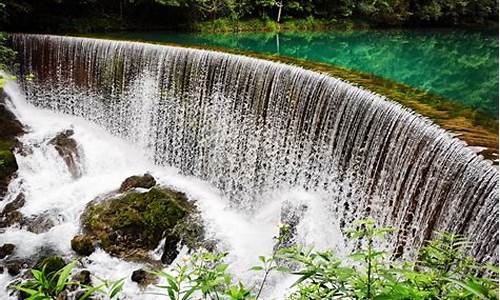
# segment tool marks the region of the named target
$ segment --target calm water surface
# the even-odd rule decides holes
[[[291,33],[272,34],[266,33],[222,34],[188,34],[151,32],[145,33],[121,33],[121,37],[153,41],[214,46],[277,54],[337,65],[372,74],[403,83],[456,101],[493,116],[498,116],[499,99],[498,32],[494,30],[432,30],[376,31],[335,32]]]

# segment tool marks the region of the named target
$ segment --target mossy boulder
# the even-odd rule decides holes
[[[171,258],[177,256],[177,244],[184,239],[183,233],[175,229],[186,220],[188,215],[195,213],[196,209],[193,203],[188,201],[184,194],[168,189],[155,187],[144,193],[133,191],[114,197],[102,200],[95,200],[90,203],[82,215],[83,230],[90,236],[99,241],[102,248],[112,255],[127,259],[136,260],[148,259],[148,252],[157,248],[162,238],[168,238],[168,251],[176,253],[174,255],[170,254],[167,263],[171,262]]]

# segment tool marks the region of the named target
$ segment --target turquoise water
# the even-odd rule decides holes
[[[270,34],[266,33],[224,34],[204,34],[152,33],[122,33],[121,37],[153,41],[214,46],[255,51],[294,57],[341,66],[379,76],[415,87],[456,101],[493,116],[497,116],[499,104],[498,65],[498,32],[494,30],[428,30],[378,31],[368,31],[295,33]]]

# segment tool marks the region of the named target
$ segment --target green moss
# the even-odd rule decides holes
[[[18,168],[15,156],[12,151],[15,145],[15,140],[6,138],[0,138],[0,179],[10,177],[12,173],[14,173]]]
[[[119,255],[132,249],[152,250],[156,248],[165,231],[173,229],[189,212],[190,208],[184,195],[170,190],[155,188],[145,193],[130,192],[122,196],[90,204],[81,218],[86,230],[100,240],[103,247],[106,251]]]

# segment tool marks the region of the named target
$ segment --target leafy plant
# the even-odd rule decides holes
[[[209,299],[255,300],[260,298],[272,272],[284,272],[297,276],[288,300],[355,299],[498,299],[499,277],[499,267],[491,264],[481,264],[467,254],[471,245],[463,236],[447,233],[439,233],[421,249],[416,259],[395,261],[387,251],[381,250],[379,246],[394,229],[377,227],[374,220],[367,219],[355,222],[353,228],[347,230],[347,235],[356,246],[356,250],[346,257],[338,257],[331,251],[316,251],[311,247],[300,245],[284,247],[290,237],[290,227],[284,223],[279,226],[279,234],[275,238],[276,244],[270,257],[259,256],[260,264],[251,269],[263,274],[260,284],[253,289],[246,287],[243,283],[235,281],[228,271],[229,266],[224,261],[229,253],[213,253],[201,251],[184,258],[168,272],[155,270],[150,272],[164,279],[165,283],[156,286],[166,292],[157,294],[172,300]],[[82,292],[78,299],[83,300],[89,299],[93,295],[100,295],[108,299],[116,299],[120,294],[124,285],[124,278],[117,281],[110,281],[98,278],[102,283],[94,287],[81,285],[69,279],[76,262],[72,262],[60,270],[52,273],[47,273],[44,265],[40,270],[32,269],[33,278],[14,287],[26,295],[30,299],[55,299],[69,290]]]
[[[195,253],[189,257],[183,257],[183,264],[177,264],[170,274],[162,271],[152,271],[152,273],[164,279],[166,284],[156,286],[166,290],[166,293],[170,300],[181,300],[191,299],[197,293],[202,295],[203,299],[231,299],[235,300],[254,299],[250,290],[244,287],[242,283],[233,284],[232,276],[227,273],[228,265],[223,262],[228,253],[211,253],[206,251],[202,251],[198,253]]]
[[[110,300],[118,298],[123,288],[125,282],[125,278],[114,281],[103,279],[97,277],[101,282],[101,284],[95,287],[91,286],[82,286],[85,292],[82,296],[77,299],[80,300],[84,300],[88,299],[92,296],[98,294],[105,296],[106,298]]]
[[[26,299],[32,300],[51,299],[55,299],[69,286],[77,284],[77,283],[70,280],[71,273],[77,262],[73,261],[65,266],[61,269],[55,272],[49,273],[46,272],[46,265],[42,266],[41,270],[33,269],[31,271],[33,278],[15,286],[16,289],[30,296]]]

